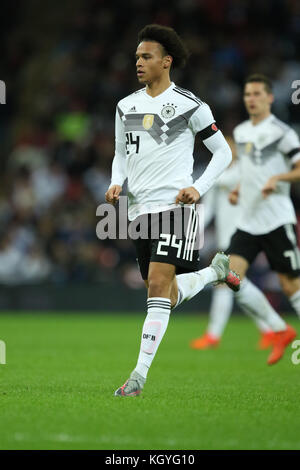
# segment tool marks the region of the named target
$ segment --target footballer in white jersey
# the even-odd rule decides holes
[[[233,132],[240,169],[240,184],[230,195],[230,199],[233,204],[238,202],[240,207],[240,216],[237,223],[237,230],[232,237],[227,253],[230,254],[230,265],[244,278],[249,267],[260,252],[264,252],[272,269],[277,273],[282,288],[300,318],[300,258],[297,240],[296,216],[290,196],[290,183],[300,181],[300,141],[295,131],[272,114],[271,108],[274,97],[272,93],[272,85],[269,79],[263,75],[255,74],[246,79],[244,90],[244,103],[250,118],[236,127]],[[237,297],[238,303],[251,313],[265,312],[261,317],[265,320],[274,316],[275,312],[258,289],[245,280]],[[285,330],[280,335],[276,333],[273,340],[273,349],[268,359],[268,364],[274,364],[281,358],[287,345],[295,338],[296,332],[291,326],[285,325]],[[283,324],[276,318],[271,329],[276,332],[274,327],[282,328]]]
[[[139,33],[136,54],[137,80],[146,87],[121,100],[117,105],[116,116],[116,141],[111,184],[106,194],[106,201],[113,204],[118,201],[124,181],[128,179],[128,216],[132,224],[147,222],[147,236],[134,239],[140,270],[148,290],[147,313],[142,332],[141,347],[136,367],[124,385],[116,390],[115,396],[135,396],[141,393],[152,361],[167,327],[171,310],[185,300],[189,300],[207,285],[215,280],[225,282],[233,288],[239,288],[239,277],[229,271],[229,258],[224,254],[217,254],[209,267],[199,271],[198,251],[195,247],[195,239],[198,228],[198,215],[193,206],[206,193],[232,160],[230,148],[221,132],[217,127],[210,108],[192,93],[175,85],[170,78],[170,66],[184,66],[188,55],[180,38],[172,28],[159,25],[148,25]],[[194,140],[197,133],[201,135],[204,144],[213,155],[207,167],[198,180],[192,181]],[[187,231],[178,236],[175,229],[177,220],[187,211],[188,215]],[[153,218],[158,226],[157,236],[152,237]],[[170,217],[170,227],[164,227],[167,213]]]
[[[152,232],[161,232],[161,216],[157,223],[159,227],[155,231],[153,219],[147,215],[157,213],[161,214],[167,211],[175,210],[170,234],[165,231],[149,244],[149,238],[133,240],[136,247],[139,266],[143,279],[147,281],[150,261],[175,264],[177,273],[200,270],[199,250],[195,249],[199,236],[198,214],[193,207],[183,209],[176,199],[182,188],[194,187],[200,195],[204,195],[228,163],[228,156],[231,151],[223,135],[216,125],[210,107],[191,92],[176,86],[172,81],[167,89],[155,97],[150,96],[144,88],[123,99],[118,103],[116,113],[116,151],[112,168],[112,185],[122,185],[125,179],[128,178],[128,217],[131,221],[139,218],[140,225],[148,225]],[[193,182],[193,156],[195,135],[199,133],[205,145],[212,151],[218,151],[220,156],[215,158],[216,168],[208,175],[207,171],[197,180]],[[185,236],[181,237],[176,230],[176,222],[181,216],[184,225],[179,224]],[[225,157],[220,153],[225,151]],[[169,212],[170,218],[174,214]]]
[[[269,115],[254,125],[250,120],[244,122],[235,128],[233,134],[236,145],[240,171],[239,192],[239,200],[240,213],[237,223],[237,231],[232,239],[228,250],[232,254],[243,256],[250,265],[260,251],[264,251],[272,269],[279,273],[286,274],[292,277],[298,277],[300,273],[300,260],[299,251],[297,246],[296,215],[290,195],[290,185],[293,180],[277,178],[281,175],[289,174],[296,164],[300,169],[300,143],[299,138],[295,131],[272,114]],[[277,181],[272,190],[265,188],[268,182]]]
[[[244,91],[244,102],[249,115],[249,120],[237,126],[233,133],[238,158],[239,184],[230,194],[229,198],[234,207],[239,207],[239,215],[235,223],[238,227],[231,239],[227,252],[230,256],[230,266],[238,272],[242,279],[240,291],[236,293],[235,299],[242,310],[253,318],[262,335],[259,344],[260,349],[273,348],[266,362],[270,365],[275,364],[283,356],[285,349],[297,335],[294,328],[286,324],[272,307],[264,295],[249,279],[245,278],[248,268],[260,251],[265,253],[272,269],[277,271],[283,290],[300,318],[300,305],[299,252],[297,244],[295,212],[289,195],[290,183],[300,180],[300,156],[299,139],[295,131],[271,114],[271,105],[273,101],[272,85],[269,79],[263,75],[255,74],[246,79]],[[209,326],[206,332],[203,336],[192,341],[190,346],[194,349],[205,349],[218,346],[232,307],[232,293],[221,288],[214,290]],[[231,218],[227,224],[232,225]]]
[[[124,179],[128,177],[128,216],[131,221],[141,214],[159,212],[176,207],[175,201],[178,193],[182,188],[194,186],[202,196],[211,185],[204,185],[203,181],[193,182],[192,174],[194,161],[193,156],[195,135],[198,133],[209,147],[209,137],[221,132],[217,129],[210,107],[189,91],[178,87],[172,82],[166,90],[157,96],[153,97],[148,94],[144,88],[121,100],[117,105],[115,125],[116,133],[116,152],[112,174],[112,184],[123,184]]]
[[[234,129],[233,134],[237,149],[240,168],[240,180],[239,203],[241,210],[241,216],[238,222],[238,228],[253,235],[259,235],[268,233],[281,226],[296,223],[295,211],[290,196],[290,181],[279,181],[275,190],[265,197],[261,189],[272,176],[290,171],[295,163],[300,162],[299,138],[295,131],[272,114],[270,115],[255,125],[249,120],[242,123]]]

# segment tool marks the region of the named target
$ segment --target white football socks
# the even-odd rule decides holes
[[[222,335],[231,313],[233,305],[234,297],[234,292],[225,285],[214,289],[212,295],[212,299],[210,311],[210,315],[209,324],[207,330],[208,333],[215,337],[220,338]]]
[[[179,305],[184,301],[189,300],[199,293],[207,284],[217,281],[217,275],[214,269],[210,267],[208,267],[201,270],[194,272],[176,275],[178,290],[178,297],[176,305],[173,308],[177,307]]]
[[[247,313],[252,319],[260,332],[265,333],[272,331],[271,329],[265,321],[260,318],[255,314],[251,313],[253,312],[248,311]]]
[[[147,315],[143,326],[140,351],[137,364],[134,370],[146,379],[148,371],[154,358],[160,343],[166,331],[168,325],[171,309],[171,302],[169,298],[156,297],[152,297],[147,299]]]
[[[299,318],[300,318],[300,290],[298,290],[298,291],[294,293],[290,298],[289,296],[289,300],[292,306],[295,310]]]
[[[234,295],[239,305],[245,313],[249,314],[253,317],[256,317],[261,320],[267,325],[269,330],[277,331],[281,331],[286,329],[286,324],[282,318],[278,315],[262,292],[248,279],[246,277],[241,283],[240,290]]]

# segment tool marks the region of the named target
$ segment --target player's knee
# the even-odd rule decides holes
[[[239,274],[241,280],[244,279],[245,276],[248,268],[248,262],[243,258],[233,255],[231,255],[230,258],[230,269],[234,271]]]
[[[281,286],[284,293],[287,297],[290,297],[296,292],[300,289],[300,280],[297,278],[285,277],[281,277],[280,280]]]
[[[148,278],[149,290],[149,296],[154,297],[158,297],[163,296],[170,295],[171,288],[171,284],[170,279],[162,274],[157,274],[154,276],[152,276]]]

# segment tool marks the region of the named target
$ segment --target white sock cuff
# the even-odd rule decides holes
[[[149,297],[147,300],[147,310],[149,314],[152,313],[160,313],[169,315],[171,310],[171,301],[169,298],[155,297]]]

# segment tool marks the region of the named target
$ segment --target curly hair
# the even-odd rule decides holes
[[[138,34],[138,44],[143,41],[151,41],[159,43],[162,47],[165,55],[170,55],[173,59],[172,67],[182,68],[186,65],[189,55],[187,50],[181,39],[173,28],[160,25],[156,24],[151,24],[145,26]]]

